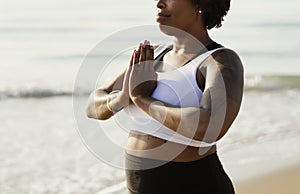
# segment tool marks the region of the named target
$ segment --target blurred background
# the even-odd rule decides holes
[[[84,0],[73,1],[69,0],[54,1],[46,0],[0,0],[0,151],[0,193],[124,193],[124,172],[100,161],[85,147],[77,131],[73,115],[72,94],[77,73],[86,55],[101,41],[113,33],[130,27],[148,24],[155,25],[155,1],[125,0],[112,0],[108,1]],[[238,183],[269,172],[290,166],[300,164],[300,151],[299,147],[300,133],[300,58],[300,33],[299,2],[295,0],[287,0],[283,2],[278,0],[251,0],[233,0],[231,8],[221,28],[211,30],[210,35],[216,41],[236,51],[243,61],[245,72],[245,92],[242,106],[239,116],[229,132],[219,143],[219,153],[224,166],[234,182]],[[90,91],[83,88],[82,95],[86,97]]]

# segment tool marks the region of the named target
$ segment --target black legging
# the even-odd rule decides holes
[[[134,170],[126,169],[126,176],[128,192],[132,194],[235,194],[234,189],[231,181],[224,170],[216,152],[215,153],[199,160],[190,162],[169,162],[154,168],[143,170]],[[150,159],[138,157],[126,154],[126,166],[130,168],[141,167],[146,164],[158,164],[164,161]]]

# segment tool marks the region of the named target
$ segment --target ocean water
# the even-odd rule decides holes
[[[97,45],[119,31],[142,25],[155,25],[155,1],[122,0],[98,1],[94,0],[82,1],[63,0],[58,2],[47,0],[40,1],[34,0],[21,1],[11,0],[0,0],[0,118],[1,122],[0,133],[0,193],[123,193],[124,185],[124,172],[97,159],[85,146],[78,133],[74,115],[72,94],[79,71],[87,54]],[[299,2],[295,0],[288,0],[284,2],[278,0],[252,1],[241,0],[232,2],[232,7],[221,28],[212,30],[210,34],[217,41],[233,49],[241,56],[245,70],[245,92],[240,114],[227,135],[219,142],[219,152],[225,167],[235,182],[254,174],[257,169],[268,169],[282,167],[290,163],[300,161],[298,144],[300,137],[299,107],[300,103],[300,19],[296,17],[299,11]],[[74,94],[75,98],[84,104],[91,87],[84,84]],[[120,66],[113,67],[116,73],[126,65],[129,54],[124,53],[123,57],[115,59]],[[115,47],[121,44],[119,38],[113,42]],[[102,52],[102,58],[108,57],[107,52]],[[114,129],[113,134],[118,136],[118,129]],[[113,48],[107,48],[108,54]]]

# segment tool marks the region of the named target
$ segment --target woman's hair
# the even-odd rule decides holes
[[[203,18],[204,25],[205,25],[207,29],[211,29],[215,27],[218,28],[222,26],[223,17],[226,15],[229,10],[230,6],[230,0],[191,0],[200,8],[198,9],[202,10]]]

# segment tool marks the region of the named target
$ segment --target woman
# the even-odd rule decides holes
[[[147,118],[149,122],[145,125],[136,124],[135,128],[130,132],[126,151],[126,178],[129,193],[152,194],[171,193],[198,194],[230,194],[234,193],[233,185],[222,166],[217,155],[216,141],[224,136],[239,112],[243,93],[243,66],[237,54],[233,51],[213,41],[209,36],[207,30],[212,28],[221,26],[221,22],[229,9],[230,0],[158,0],[157,5],[157,21],[162,32],[175,38],[171,47],[159,47],[155,49],[148,41],[141,43],[137,50],[133,52],[129,66],[122,74],[114,79],[111,83],[96,90],[91,94],[87,109],[87,117],[103,120],[108,119],[124,108],[137,120]],[[195,46],[195,39],[203,44]],[[190,35],[184,35],[179,32],[184,32]]]

